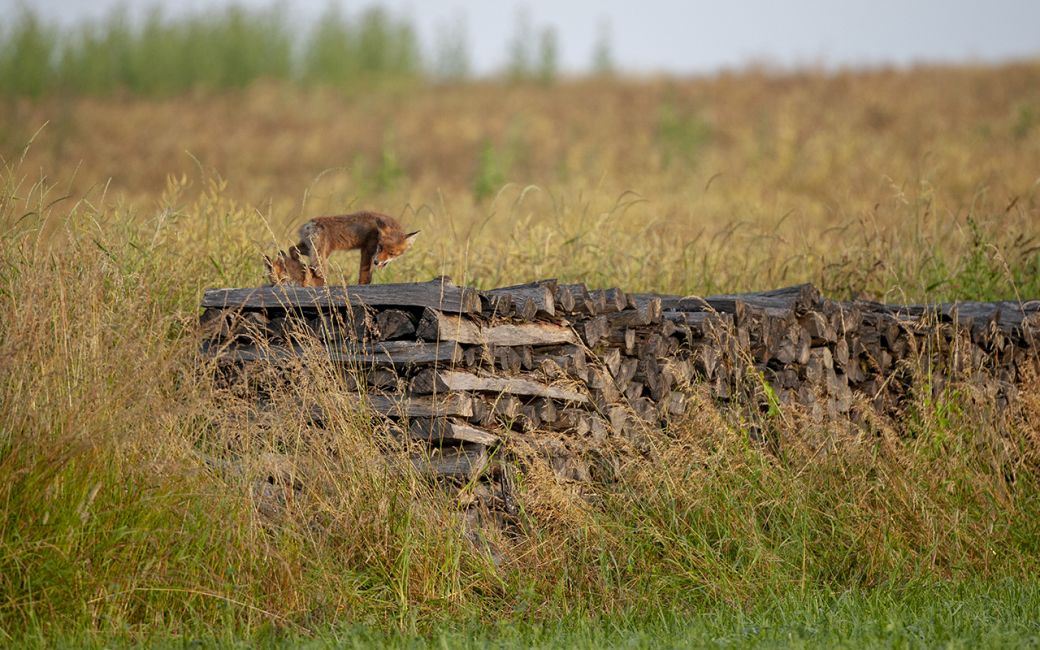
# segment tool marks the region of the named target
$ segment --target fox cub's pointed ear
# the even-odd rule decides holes
[[[273,267],[273,262],[271,258],[267,255],[265,254],[263,255],[264,265],[267,270],[271,270]]]
[[[410,233],[405,236],[405,242],[409,247],[413,244],[416,238],[420,231],[415,231]]]

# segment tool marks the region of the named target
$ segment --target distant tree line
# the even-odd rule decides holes
[[[196,89],[230,89],[244,87],[260,79],[285,80],[303,84],[351,88],[426,81],[460,81],[473,76],[464,22],[441,26],[429,50],[422,47],[412,22],[376,6],[350,16],[333,3],[314,24],[300,27],[282,5],[260,10],[234,6],[218,11],[172,17],[153,7],[142,20],[132,20],[124,9],[113,11],[103,20],[66,28],[47,22],[26,6],[0,28],[0,94],[11,96],[39,96],[51,94],[109,94],[121,92],[149,95],[170,95]],[[552,28],[534,29],[526,14],[519,13],[503,76],[509,80],[553,82],[559,73],[559,47],[556,32]],[[602,27],[590,61],[590,71],[598,75],[612,73],[613,65],[607,33]]]

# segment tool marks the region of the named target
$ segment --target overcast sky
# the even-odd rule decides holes
[[[935,62],[994,62],[1026,58],[1040,59],[1040,0],[689,0],[530,0],[515,2],[507,0],[349,0],[339,2],[349,14],[376,3],[412,19],[425,45],[431,46],[439,29],[463,19],[474,70],[485,73],[501,68],[522,8],[536,29],[550,25],[557,30],[562,66],[568,70],[587,69],[596,37],[603,25],[608,25],[614,58],[620,69],[637,72],[701,73],[759,63],[785,67],[806,65],[827,67]],[[229,4],[226,0],[206,2],[199,0],[30,0],[27,4],[48,18],[67,22],[101,16],[119,4],[135,12],[159,3],[170,14]],[[281,3],[289,14],[306,22],[315,19],[333,0],[300,0]],[[21,0],[0,0],[0,16],[10,17]],[[268,7],[271,0],[238,0],[238,5]]]

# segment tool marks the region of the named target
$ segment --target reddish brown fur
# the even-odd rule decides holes
[[[288,253],[281,251],[274,259],[264,256],[268,279],[270,285],[293,285],[307,287],[320,287],[325,285],[325,279],[322,273],[312,265],[304,265],[299,258],[299,252],[293,248]]]
[[[410,248],[418,231],[406,234],[400,224],[390,216],[373,212],[359,212],[345,215],[320,217],[315,218],[302,225],[299,232],[300,242],[294,250],[307,254],[318,269],[324,271],[326,261],[332,252],[359,249],[361,254],[358,284],[370,284],[373,265],[380,269]]]

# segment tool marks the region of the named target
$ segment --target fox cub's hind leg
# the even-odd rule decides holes
[[[325,270],[325,261],[330,251],[326,250],[328,247],[325,242],[326,238],[322,227],[310,221],[301,225],[299,232],[300,242],[291,248],[297,255],[302,254],[309,257],[314,267],[324,276]]]

